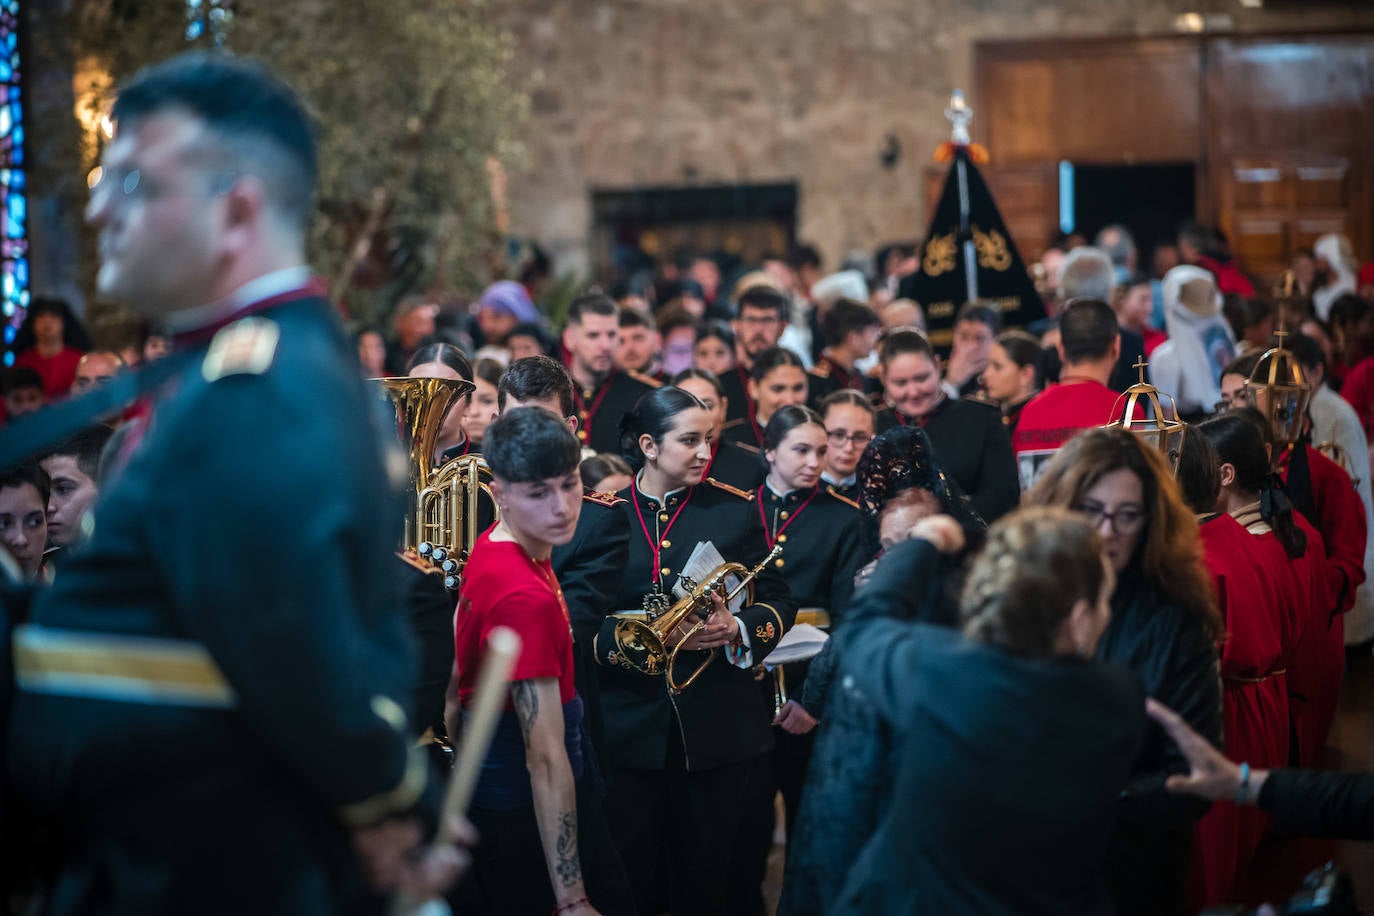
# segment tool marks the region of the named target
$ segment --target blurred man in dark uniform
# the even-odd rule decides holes
[[[777,345],[787,327],[789,303],[785,296],[775,288],[766,284],[759,284],[743,290],[738,299],[738,313],[732,322],[736,340],[735,365],[732,371],[723,373],[720,378],[727,400],[727,421],[753,418],[755,405],[748,393],[750,372],[757,357]]]
[[[222,56],[195,53],[143,72],[120,94],[113,113],[118,126],[86,214],[100,234],[98,292],[167,325],[186,369],[156,392],[149,420],[126,438],[94,512],[99,522],[14,636],[15,695],[8,765],[45,867],[49,913],[234,913],[329,914],[352,911],[366,898],[363,877],[376,888],[402,883],[417,891],[444,883],[459,867],[454,848],[413,856],[437,809],[437,785],[428,775],[404,711],[415,662],[397,600],[394,536],[402,511],[387,482],[391,470],[350,342],[305,264],[304,239],[316,177],[315,143],[304,110],[290,89],[257,66]]]
[[[603,721],[600,698],[600,684],[593,652],[595,636],[614,609],[614,599],[628,561],[629,520],[620,506],[626,501],[612,494],[586,492],[572,541],[553,547],[551,562],[569,612],[574,637],[575,685],[584,703],[585,722],[598,756],[602,754]],[[526,406],[539,406],[565,418],[570,428],[576,430],[574,385],[568,373],[552,358],[538,356],[514,361],[501,378],[498,397],[501,411]]]
[[[616,366],[619,326],[619,308],[613,300],[603,294],[588,294],[574,300],[569,308],[563,342],[570,356],[569,372],[575,384],[574,392],[579,428],[576,432],[582,444],[598,452],[618,453],[619,445],[619,422],[645,392],[661,385],[657,381],[638,372],[618,370]]]

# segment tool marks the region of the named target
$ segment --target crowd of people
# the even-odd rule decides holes
[[[899,244],[829,275],[812,247],[724,273],[718,259],[693,253],[574,300],[553,329],[535,282],[498,281],[462,310],[414,297],[397,304],[392,331],[344,327],[304,259],[315,167],[309,123],[293,92],[254,64],[190,54],[141,74],[118,98],[118,128],[86,216],[102,235],[99,293],[137,307],[164,335],[92,344],[65,303],[36,299],[4,391],[9,442],[0,469],[0,536],[15,573],[4,591],[7,789],[0,797],[0,906],[53,912],[376,912],[383,891],[446,896],[457,913],[759,914],[775,832],[786,834],[780,913],[1182,913],[1237,897],[1261,842],[1276,827],[1371,836],[1368,784],[1323,782],[1318,773],[1351,645],[1374,641],[1368,539],[1374,399],[1374,279],[1336,236],[1299,255],[1282,297],[1263,296],[1214,230],[1186,225],[1145,275],[1125,227],[1059,243],[1036,262],[1049,320],[1031,328],[1005,328],[997,308],[974,300],[958,311],[947,355],[926,337],[921,303],[891,298],[921,247]],[[426,472],[481,457],[475,541],[444,545],[462,557],[460,582],[397,538],[403,510],[394,422],[379,417],[369,379],[400,376],[463,382],[421,461]],[[496,627],[515,629],[523,647],[466,816],[434,841],[445,771],[472,720],[482,658]],[[1124,390],[1145,373],[1191,425],[1173,454],[1121,426]],[[1276,342],[1291,351],[1312,397],[1304,423],[1276,423],[1267,384],[1254,375]],[[718,561],[735,564],[731,590],[698,587]],[[683,600],[693,612],[648,638]]]

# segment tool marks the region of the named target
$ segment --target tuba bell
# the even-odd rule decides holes
[[[753,601],[753,579],[782,552],[782,545],[776,545],[758,565],[751,570],[737,562],[720,563],[699,583],[683,577],[687,593],[664,612],[646,621],[630,617],[617,621],[614,631],[614,640],[621,657],[636,670],[649,675],[665,674],[669,690],[677,695],[694,683],[716,657],[717,650],[713,649],[684,683],[677,682],[674,673],[677,657],[683,644],[704,626],[712,608],[711,593],[722,595],[727,604],[743,591],[747,591],[746,604]],[[671,650],[667,648],[667,637],[694,615],[699,618],[692,628]],[[742,576],[733,589],[727,592],[725,579],[731,575]]]
[[[394,409],[398,432],[408,452],[408,470],[411,494],[407,502],[403,546],[435,564],[443,572],[446,587],[457,588],[466,559],[477,537],[479,492],[489,491],[490,470],[483,459],[474,455],[458,456],[436,469],[432,460],[444,419],[456,403],[476,389],[471,382],[451,379],[398,377],[377,379]]]

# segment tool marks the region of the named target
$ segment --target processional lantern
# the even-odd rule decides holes
[[[1134,365],[1139,374],[1139,381],[1119,396],[1113,408],[1112,419],[1104,428],[1125,430],[1139,437],[1147,447],[1159,453],[1168,463],[1172,472],[1176,473],[1182,446],[1188,425],[1179,419],[1175,401],[1172,395],[1162,394],[1170,402],[1167,412],[1161,401],[1161,392],[1146,380],[1145,373],[1148,363],[1141,356]]]
[[[1296,442],[1301,436],[1311,395],[1299,362],[1283,344],[1288,334],[1282,323],[1275,335],[1278,344],[1262,355],[1244,386],[1243,393],[1246,404],[1259,410],[1268,420],[1277,439],[1287,445]]]

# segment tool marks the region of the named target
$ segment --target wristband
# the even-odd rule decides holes
[[[552,912],[552,916],[556,916],[567,911],[574,909],[584,903],[590,903],[589,899],[586,895],[557,907]]]
[[[1243,805],[1248,803],[1249,797],[1251,770],[1250,766],[1247,761],[1240,764],[1240,786],[1237,794],[1236,803]]]

